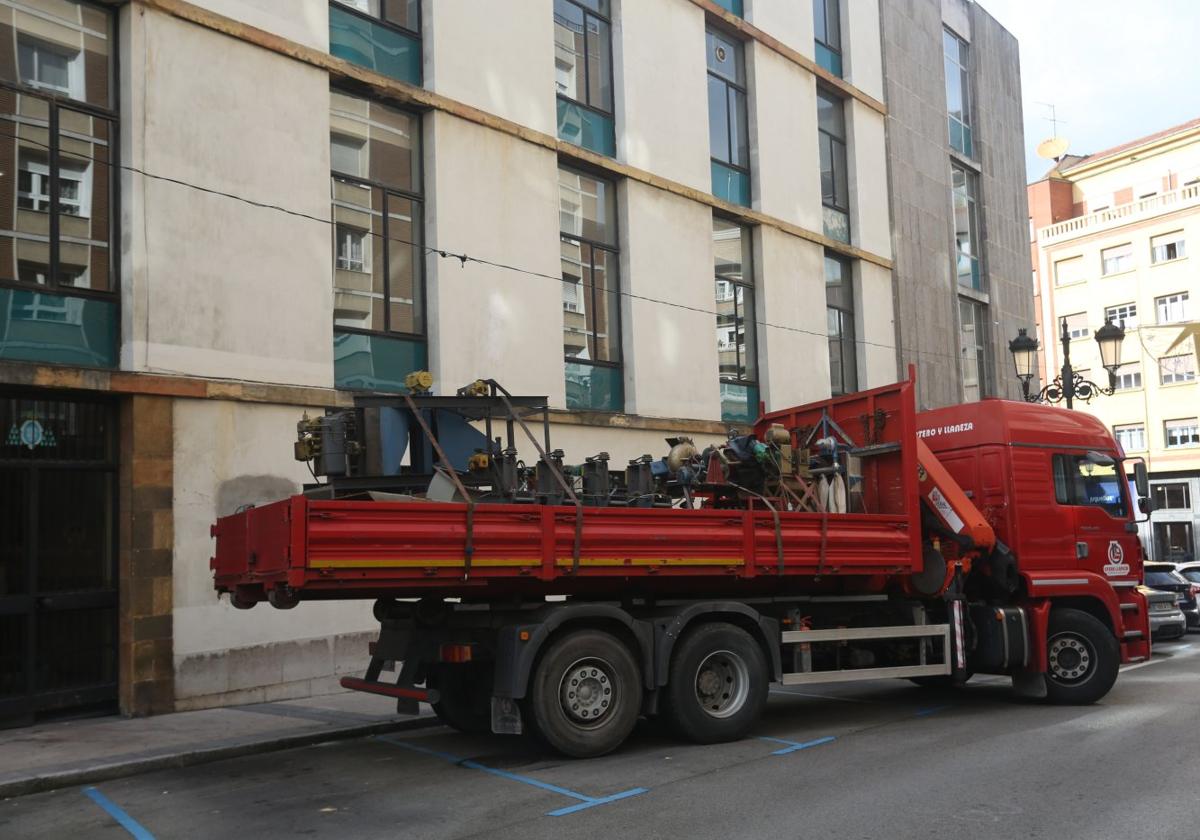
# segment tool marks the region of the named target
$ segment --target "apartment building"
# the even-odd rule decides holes
[[[1042,382],[1055,378],[1063,362],[1059,335],[1066,324],[1073,368],[1105,389],[1110,384],[1094,339],[1095,331],[1109,321],[1126,329],[1111,394],[1074,407],[1096,415],[1110,427],[1128,455],[1145,458],[1158,508],[1141,527],[1144,545],[1153,559],[1194,559],[1200,499],[1200,394],[1197,390],[1194,295],[1200,295],[1200,276],[1188,257],[1200,240],[1200,118],[1091,155],[1066,155],[1040,180],[1028,186],[1034,281],[1037,285]]]
[[[10,724],[87,708],[142,714],[319,694],[362,667],[374,623],[368,603],[307,603],[292,611],[236,611],[211,591],[209,526],[217,516],[298,491],[311,476],[291,456],[296,420],[369,391],[397,392],[410,371],[431,370],[438,393],[490,376],[515,393],[548,395],[553,439],[573,463],[605,450],[614,464],[664,449],[664,437],[687,433],[702,445],[770,410],[896,380],[896,304],[888,171],[913,150],[890,144],[878,0],[783,3],[759,0],[541,0],[484,10],[472,0],[131,0],[5,0],[0,11],[0,95],[4,100],[0,274],[0,720]],[[951,273],[951,150],[941,81],[938,154],[919,159],[941,173],[946,279]],[[998,138],[978,108],[980,150]],[[938,16],[923,37],[941,44],[945,27]]]
[[[1006,342],[1034,321],[1026,260],[1026,204],[1020,72],[1017,40],[979,5],[969,0],[916,0],[903,3],[881,3],[882,51],[888,117],[889,196],[892,208],[898,374],[914,363],[919,371],[918,393],[922,409],[994,396],[1012,398],[1020,396]]]

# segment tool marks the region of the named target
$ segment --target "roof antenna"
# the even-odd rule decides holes
[[[1051,116],[1044,118],[1051,122],[1052,128],[1052,136],[1038,144],[1035,151],[1041,158],[1053,160],[1056,164],[1060,162],[1070,144],[1066,138],[1058,136],[1058,124],[1067,122],[1063,120],[1059,120],[1056,115],[1056,107],[1054,103],[1038,102],[1048,108]]]

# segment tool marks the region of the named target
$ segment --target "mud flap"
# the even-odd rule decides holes
[[[491,696],[491,724],[492,732],[496,734],[502,734],[519,735],[523,733],[523,725],[520,710],[516,700],[506,697]]]
[[[1045,699],[1047,695],[1047,688],[1044,674],[1023,671],[1013,675],[1013,683],[1014,693],[1018,696],[1033,699]]]

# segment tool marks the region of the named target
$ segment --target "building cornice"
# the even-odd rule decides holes
[[[288,57],[356,82],[391,100],[420,109],[435,110],[548,149],[563,157],[583,162],[593,167],[708,206],[741,223],[769,226],[846,256],[862,260],[890,270],[893,266],[890,258],[846,244],[804,227],[758,211],[724,201],[702,191],[598,154],[544,133],[443,95],[368,70],[324,52],[203,8],[185,0],[134,0],[134,4],[155,10]],[[739,22],[749,37],[774,41],[776,51],[789,50],[798,59],[812,65],[811,70],[823,79],[865,102],[874,100],[735,16],[729,24],[736,27]],[[690,0],[711,13],[725,12],[709,0]],[[883,114],[882,105],[876,101],[874,108]]]

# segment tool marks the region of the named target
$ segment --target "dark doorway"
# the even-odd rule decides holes
[[[50,714],[116,710],[118,605],[116,551],[117,452],[115,403],[88,397],[68,398],[28,392],[0,391],[0,727],[27,724]]]

